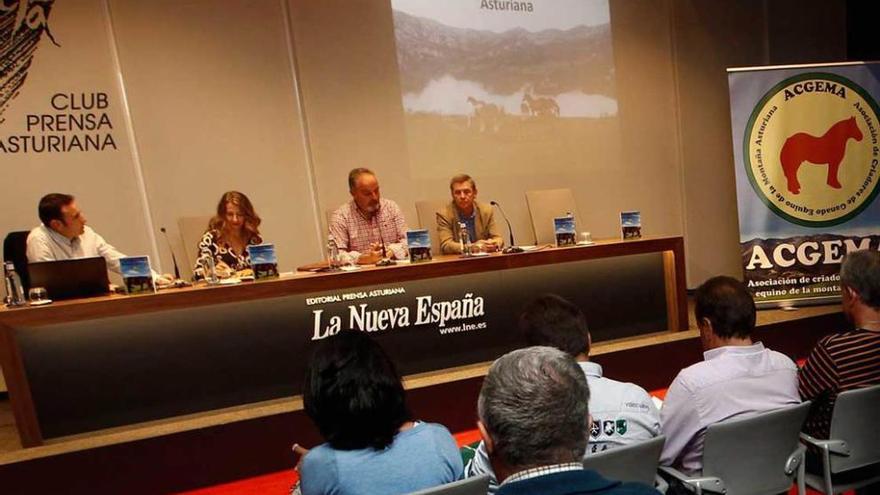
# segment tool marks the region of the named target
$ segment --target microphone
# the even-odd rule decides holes
[[[383,235],[382,234],[382,225],[380,225],[379,229],[379,233],[381,246],[381,250],[382,258],[384,259],[388,258],[386,247],[386,246]]]
[[[396,265],[396,261],[390,258],[388,255],[385,242],[382,233],[382,229],[385,225],[384,223],[380,223],[379,228],[379,234],[381,245],[381,249],[382,259],[376,263],[376,266],[387,266]]]
[[[163,234],[166,240],[169,250],[170,254],[171,254],[174,267],[175,280],[180,280],[180,273],[178,264],[175,256],[165,227],[160,227],[160,230]]]
[[[502,250],[502,253],[520,253],[524,250],[515,244],[511,223],[498,202],[493,200],[489,204],[498,208],[507,224],[509,232],[510,245]]]

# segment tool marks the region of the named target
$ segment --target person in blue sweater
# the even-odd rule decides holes
[[[304,408],[327,442],[308,451],[300,463],[300,490],[303,495],[351,495],[404,494],[458,480],[463,477],[463,465],[455,440],[443,425],[414,421],[406,403],[404,390],[394,365],[378,344],[363,332],[347,330],[318,342],[307,370],[304,387]]]

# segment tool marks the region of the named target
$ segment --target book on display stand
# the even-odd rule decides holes
[[[554,218],[554,228],[556,243],[556,247],[571,246],[576,245],[576,235],[575,220],[572,215],[565,215],[567,216]]]
[[[641,216],[639,211],[625,211],[620,213],[621,227],[622,239],[626,240],[633,239],[639,239],[642,237],[641,230]]]
[[[425,261],[429,261],[432,259],[431,250],[431,243],[429,233],[427,229],[421,229],[419,230],[408,230],[406,234],[410,258],[411,263],[415,263]]]
[[[152,293],[156,292],[156,288],[153,279],[149,256],[128,256],[119,259],[121,273],[127,293],[131,295],[135,294]]]
[[[246,248],[249,255],[252,268],[255,280],[261,280],[271,278],[275,278],[279,276],[277,265],[277,257],[274,244],[266,243],[267,244],[250,245]]]

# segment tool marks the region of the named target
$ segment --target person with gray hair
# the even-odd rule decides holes
[[[478,400],[478,428],[486,447],[493,469],[500,483],[498,495],[542,494],[576,495],[580,494],[639,495],[657,493],[646,485],[608,480],[597,473],[583,468],[582,459],[586,449],[590,422],[588,403],[589,389],[585,376],[573,357],[555,348],[536,346],[510,352],[494,362],[485,379]]]
[[[604,376],[602,367],[589,359],[591,339],[585,314],[575,305],[561,297],[553,294],[544,294],[530,301],[523,309],[519,317],[519,328],[523,334],[526,344],[530,346],[550,346],[565,352],[574,358],[586,378],[590,392],[588,404],[593,422],[591,426],[586,456],[620,446],[646,441],[658,435],[660,431],[660,413],[647,392],[636,384],[617,381]],[[466,476],[471,477],[486,474],[490,475],[489,494],[497,492],[498,484],[489,462],[484,443],[480,442],[465,469]]]
[[[848,253],[842,264],[840,274],[842,310],[848,321],[854,325],[854,330],[830,334],[819,340],[798,376],[798,389],[802,399],[814,401],[805,425],[805,431],[815,437],[825,439],[829,437],[830,421],[837,395],[843,391],[880,384],[880,252],[864,250]]]

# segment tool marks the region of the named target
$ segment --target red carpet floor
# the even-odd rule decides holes
[[[291,487],[297,480],[297,473],[292,469],[274,473],[191,491],[182,492],[178,495],[288,495]],[[475,442],[480,439],[478,430],[474,429],[469,431],[461,432],[454,435],[459,447]],[[661,399],[665,397],[666,389],[653,391],[650,394]],[[818,492],[807,489],[808,495],[818,495]],[[793,487],[789,495],[796,495],[798,491]],[[843,495],[854,495],[850,492]]]
[[[297,481],[297,473],[291,469],[288,470],[210,487],[181,493],[180,495],[289,495],[291,486]],[[459,447],[479,440],[479,434],[477,430],[456,433],[455,437]],[[797,489],[793,486],[788,495],[797,495]],[[808,489],[807,495],[821,495],[817,492]],[[843,495],[854,495],[851,491]]]

